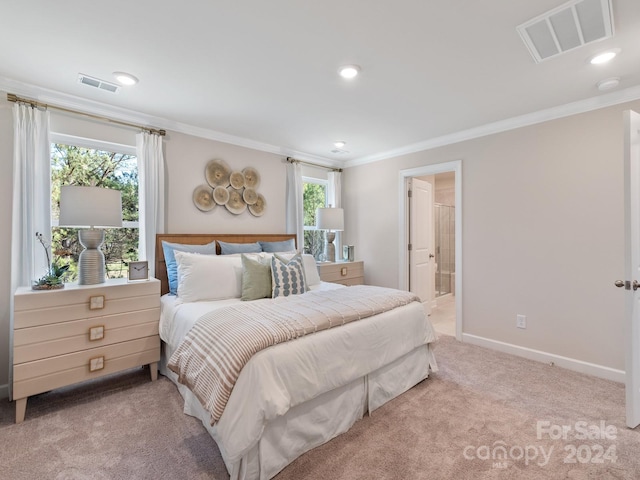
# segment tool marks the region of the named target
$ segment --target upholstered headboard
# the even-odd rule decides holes
[[[169,288],[166,267],[162,245],[163,240],[171,243],[190,244],[206,244],[216,240],[233,243],[253,243],[257,241],[280,241],[292,239],[296,240],[296,234],[156,234],[155,265],[155,277],[161,281],[161,293],[164,294],[168,292]],[[217,244],[217,251],[220,255],[220,246]]]

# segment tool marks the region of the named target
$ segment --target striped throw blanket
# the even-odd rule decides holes
[[[178,375],[179,382],[188,386],[211,416],[211,426],[220,419],[241,370],[254,354],[273,345],[375,315],[420,300],[414,294],[398,290],[371,286],[353,286],[348,288],[311,292],[299,295],[246,302],[212,311],[199,318],[178,348],[170,358],[168,367]]]

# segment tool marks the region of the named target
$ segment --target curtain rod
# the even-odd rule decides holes
[[[286,157],[286,161],[290,163],[299,163],[318,168],[322,168],[333,172],[341,172],[344,171],[340,168],[331,167],[323,165],[305,161],[295,159],[291,157]]]
[[[38,107],[48,109],[53,109],[65,112],[86,116],[95,119],[133,128],[139,129],[162,136],[166,136],[166,130],[156,129],[142,126],[117,120],[102,116],[91,114],[53,105],[43,103],[33,100],[22,98],[14,94],[8,93],[7,96],[7,101],[15,103],[23,103],[31,105],[32,109]]]

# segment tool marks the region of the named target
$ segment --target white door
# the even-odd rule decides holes
[[[625,367],[626,375],[626,422],[628,427],[633,428],[640,424],[640,291],[638,282],[640,282],[640,115],[633,111],[624,111],[625,125],[625,225],[625,282],[616,282],[616,286],[624,286],[628,291],[626,295],[626,320],[625,337],[627,342]]]
[[[431,304],[434,294],[434,260],[433,197],[433,189],[430,183],[412,177],[409,181],[409,187],[411,194],[409,198],[410,217],[409,235],[411,248],[409,253],[410,263],[410,272],[409,279],[410,291],[418,295],[425,306],[427,313],[431,313]]]

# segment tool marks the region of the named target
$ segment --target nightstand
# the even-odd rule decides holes
[[[354,261],[352,262],[333,262],[319,263],[317,264],[320,277],[322,281],[335,283],[339,283],[345,285],[359,285],[364,283],[364,266],[363,261]]]
[[[16,402],[16,424],[24,420],[28,396],[138,366],[149,365],[152,380],[157,379],[157,363],[160,358],[160,341],[158,333],[160,310],[160,282],[156,279],[129,284],[125,279],[113,279],[101,284],[93,285],[66,284],[64,289],[52,291],[34,291],[29,287],[18,287],[14,297],[13,364],[13,398]]]

